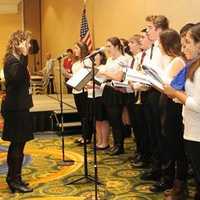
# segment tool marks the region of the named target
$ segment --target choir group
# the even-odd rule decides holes
[[[199,94],[200,90],[200,24],[189,23],[183,26],[180,33],[169,27],[169,20],[164,15],[152,15],[145,18],[146,28],[139,33],[135,34],[128,40],[116,37],[111,37],[106,40],[106,54],[100,51],[92,60],[88,59],[84,59],[88,54],[88,49],[86,44],[81,42],[76,43],[73,50],[75,60],[72,66],[72,74],[66,73],[68,79],[85,66],[92,66],[93,61],[98,71],[95,77],[95,93],[93,92],[93,83],[89,82],[83,90],[78,91],[74,89],[72,91],[78,111],[81,117],[82,129],[82,137],[75,141],[76,143],[83,144],[83,137],[87,143],[91,142],[92,134],[93,130],[92,121],[95,117],[95,129],[97,140],[96,150],[104,150],[112,156],[125,153],[124,144],[124,139],[133,131],[136,149],[130,160],[132,166],[148,169],[141,176],[141,180],[153,180],[156,182],[149,188],[153,192],[164,192],[164,199],[182,200],[187,199],[188,192],[187,185],[187,180],[189,172],[193,174],[197,185],[195,200],[200,199],[200,161],[198,155],[200,155],[200,127],[199,123],[200,115],[200,98]],[[142,74],[145,74],[143,66],[150,66],[154,69],[163,73],[163,89],[161,90],[148,84],[135,81],[126,81],[126,73],[128,68],[133,69]],[[112,129],[112,147],[109,143],[109,134],[110,126]],[[128,87],[112,84],[116,82],[128,83]],[[95,108],[93,105],[93,95],[95,95]]]

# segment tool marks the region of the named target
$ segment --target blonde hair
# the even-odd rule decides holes
[[[138,34],[134,34],[129,40],[129,42],[135,42],[140,45],[141,44],[140,40],[142,37],[142,36]]]
[[[168,18],[162,15],[150,15],[148,16],[147,16],[145,20],[148,22],[152,22],[155,27],[158,28],[162,28],[160,29],[165,30],[169,28],[169,20],[167,19]]]
[[[20,55],[20,53],[18,49],[19,44],[24,41],[25,41],[31,37],[31,32],[29,31],[25,31],[17,30],[17,31],[11,34],[9,38],[7,46],[6,51],[4,58],[4,64],[8,56],[12,54],[14,52],[18,55]]]

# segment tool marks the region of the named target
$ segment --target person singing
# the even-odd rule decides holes
[[[84,138],[86,139],[86,143],[88,144],[91,143],[92,138],[93,126],[92,126],[90,121],[89,120],[87,112],[88,104],[88,97],[87,99],[88,94],[86,89],[83,89],[79,91],[75,89],[73,89],[72,92],[77,110],[79,115],[80,115],[81,120],[82,132],[82,137],[79,137],[81,138],[75,140],[74,142],[80,145],[83,145],[84,143]],[[86,66],[91,67],[92,65],[92,61],[91,63],[90,59],[84,59],[89,53],[86,43],[80,42],[78,42],[74,45],[74,49],[73,50],[76,61],[76,62],[73,63],[72,68],[72,72],[71,76],[75,74],[80,70]]]
[[[30,32],[16,31],[10,37],[7,47],[6,53],[4,59],[4,70],[5,80],[6,94],[2,102],[1,109],[2,115],[4,119],[4,125],[3,130],[2,139],[10,142],[7,156],[8,172],[7,176],[6,181],[10,189],[13,193],[16,192],[25,193],[34,191],[33,189],[28,187],[28,183],[24,182],[21,177],[22,171],[22,167],[24,155],[24,149],[26,142],[33,139],[31,116],[29,110],[33,105],[31,93],[30,88],[30,76],[27,67],[27,57],[30,45]]]
[[[110,152],[109,152],[111,156],[116,155],[123,154],[124,152],[124,125],[122,121],[122,113],[124,105],[124,99],[123,94],[118,88],[114,87],[109,83],[107,83],[104,88],[103,93],[103,99],[110,124],[112,128],[113,138],[113,147],[110,148]],[[104,76],[109,80],[114,80],[121,81],[123,78],[123,69],[122,64],[126,66],[128,65],[128,61],[126,57],[124,56],[123,47],[118,37],[112,37],[106,40],[106,48],[107,52],[110,57],[108,59],[105,66],[101,67],[99,71],[99,75],[103,75]]]

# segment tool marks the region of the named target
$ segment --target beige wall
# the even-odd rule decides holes
[[[116,35],[122,37],[128,38],[134,33],[140,30],[144,27],[144,20],[146,15],[153,14],[161,14],[165,15],[169,18],[171,22],[171,26],[179,30],[182,25],[186,23],[191,21],[195,22],[200,21],[200,11],[199,13],[200,1],[198,0],[166,0],[106,0],[95,0],[94,9],[94,16],[95,44],[100,47],[108,37]]]
[[[67,48],[72,48],[75,42],[79,40],[80,24],[81,17],[83,5],[83,0],[61,0],[57,1],[53,0],[42,0],[42,33],[43,59],[45,56],[46,52],[52,52],[53,57],[57,56],[63,52]],[[92,5],[92,1],[88,5],[88,10],[93,11]],[[90,17],[90,22],[92,23],[92,17]],[[92,25],[90,26],[92,30]]]
[[[42,49],[41,42],[41,0],[23,0],[23,6],[24,24],[24,29],[32,32],[32,38],[37,40],[39,47],[39,51],[38,53],[33,55],[29,55],[29,60],[28,58],[29,64],[29,69],[32,73],[41,69],[41,64],[42,60],[41,56],[42,54],[41,47]]]
[[[1,26],[0,37],[0,68],[2,68],[4,54],[5,54],[6,47],[9,37],[10,34],[15,31],[19,29],[21,29],[22,23],[22,19],[21,14],[0,14],[0,22]]]
[[[90,25],[90,29],[93,34],[96,48],[97,47],[104,45],[105,41],[108,37],[116,35],[116,36],[128,38],[133,34],[142,29],[145,25],[144,19],[146,15],[153,14],[164,14],[170,19],[172,27],[179,29],[183,24],[191,21],[196,22],[200,19],[200,14],[199,10],[200,4],[200,0],[176,0],[178,1],[171,0],[165,1],[167,0],[87,0],[87,12]],[[80,24],[83,2],[83,0],[61,0],[57,1],[53,0],[42,0],[42,29],[43,51],[43,58],[46,51],[50,51],[53,53],[53,57],[64,51],[65,48],[69,47],[73,47],[74,42],[79,39]]]
[[[108,37],[116,35],[116,36],[128,38],[133,34],[142,29],[145,25],[144,20],[145,16],[149,14],[164,14],[170,19],[172,27],[179,29],[183,24],[191,21],[196,22],[200,19],[199,9],[200,5],[200,0],[176,0],[178,1],[170,0],[167,1],[163,0],[87,0],[87,14],[89,21],[90,29],[94,37],[93,37],[96,47],[104,45],[105,41]],[[41,0],[42,6],[41,24],[42,30],[42,51],[43,63],[46,52],[52,52],[53,57],[55,57],[62,53],[66,48],[73,47],[74,43],[79,39],[80,23],[83,5],[83,0],[61,0],[57,1],[53,0]],[[21,27],[21,16],[16,14],[1,14],[0,17],[1,28],[0,39],[0,61],[2,61],[2,57],[5,52],[5,47],[9,34],[15,30]]]
[[[45,62],[45,54],[51,51],[53,59],[57,57],[61,54],[68,48],[73,48],[75,42],[79,40],[80,27],[81,19],[83,4],[83,0],[61,0],[57,1],[53,0],[42,0],[42,17],[41,21],[42,25],[42,49],[43,67]],[[58,61],[54,67],[54,71],[56,87],[55,90],[59,92],[59,78]],[[88,10],[93,11],[93,0],[87,4]],[[91,24],[92,22],[92,15],[91,11],[89,16],[89,20]],[[90,25],[92,31],[92,24]],[[62,90],[66,92],[66,89]]]

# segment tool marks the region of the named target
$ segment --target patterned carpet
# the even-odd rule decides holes
[[[94,199],[94,183],[80,183],[72,185],[66,185],[66,183],[74,178],[78,178],[78,175],[83,175],[83,148],[76,145],[72,141],[79,136],[71,136],[65,137],[65,151],[68,158],[75,160],[75,164],[72,166],[65,166],[59,165],[62,157],[61,146],[61,138],[54,135],[37,135],[35,139],[27,144],[25,151],[23,174],[24,179],[28,181],[34,189],[34,193],[24,194],[18,194],[20,193],[12,194],[10,193],[5,182],[5,177],[7,169],[6,162],[6,154],[8,143],[0,140],[0,200],[26,199],[31,200],[81,200],[90,200]],[[149,191],[149,187],[153,182],[142,182],[140,179],[140,175],[143,170],[141,169],[132,168],[129,163],[128,157],[130,157],[133,151],[134,147],[132,138],[127,138],[126,141],[126,154],[119,156],[110,156],[105,153],[107,152],[98,152],[98,167],[99,181],[104,184],[98,187],[98,194],[101,200],[158,200],[163,199],[162,194],[154,194]],[[93,161],[93,154],[92,145],[88,146],[89,173],[93,175],[94,168]]]

